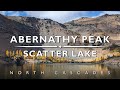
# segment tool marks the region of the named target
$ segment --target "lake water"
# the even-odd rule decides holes
[[[82,64],[78,63],[80,64],[72,63],[62,63],[46,64],[30,64],[28,63],[21,66],[13,65],[0,65],[0,78],[3,79],[113,79],[120,78],[120,66],[114,65],[115,66],[107,65],[109,66],[98,64],[88,64],[80,63]],[[11,75],[10,73],[11,71]]]

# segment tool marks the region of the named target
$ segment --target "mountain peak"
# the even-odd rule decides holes
[[[67,28],[73,31],[81,33],[82,32],[87,32],[91,33],[96,32],[111,33],[111,32],[114,33],[120,33],[120,14],[116,14],[108,15],[110,14],[106,14],[98,17],[92,18],[85,18],[87,17],[80,18],[76,20],[71,21],[71,22],[66,23],[64,24],[68,27]]]

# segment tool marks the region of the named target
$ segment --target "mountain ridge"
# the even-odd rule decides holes
[[[76,35],[80,37],[83,35],[87,36],[91,35],[95,36],[100,35],[100,36],[105,35],[110,35],[111,37],[111,44],[114,43],[115,43],[118,45],[120,45],[119,40],[120,42],[120,15],[105,15],[93,18],[82,17],[82,18],[68,22],[63,24],[52,20],[50,19],[41,19],[33,17],[29,17],[11,16],[6,16],[0,15],[0,42],[2,42],[0,46],[0,54],[2,54],[3,55],[6,49],[10,50],[11,49],[18,49],[20,48],[15,48],[15,45],[23,45],[21,44],[10,44],[10,40],[11,36],[16,35],[14,36],[25,35],[23,36],[29,35],[33,35],[50,36],[74,36]],[[62,43],[60,42],[59,44],[53,43],[48,43],[36,44],[39,45],[57,45],[55,46],[64,45],[81,45],[79,38],[75,44],[69,43]],[[60,48],[60,50],[65,50],[65,48]],[[40,48],[37,49],[43,50],[44,50],[44,48]],[[27,48],[22,48],[22,50],[25,50]],[[66,50],[70,50],[72,49],[66,48]],[[75,49],[76,51],[81,49]],[[36,49],[38,48],[32,48],[32,49]],[[46,49],[50,50],[49,48]],[[58,47],[57,49],[54,50],[58,50]],[[24,45],[26,45],[25,43]]]
[[[91,35],[94,30],[94,32],[101,32],[101,31],[105,33],[120,33],[120,15],[118,14],[110,15],[106,14],[98,17],[92,18],[82,18],[75,20],[73,20],[69,22],[68,22],[64,24],[68,27],[67,28],[71,30],[79,33],[80,32],[81,34],[82,30],[84,33],[84,31],[88,32],[89,31]],[[90,32],[91,30],[92,32]]]

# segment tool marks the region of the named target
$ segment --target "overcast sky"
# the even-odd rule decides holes
[[[80,18],[81,17],[93,17],[100,16],[106,14],[120,14],[120,11],[0,11],[1,14],[9,16],[25,16],[32,17],[43,18],[41,19],[46,18],[51,19],[58,22],[63,23],[76,19]]]

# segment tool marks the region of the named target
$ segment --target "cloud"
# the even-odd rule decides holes
[[[51,19],[58,22],[63,23],[73,20],[77,19],[81,17],[96,17],[106,14],[120,14],[120,11],[0,11],[1,14],[9,16],[26,16],[33,17],[42,18],[43,19],[44,18]]]
[[[49,18],[55,21],[57,21],[61,23],[63,23],[73,20],[83,17],[96,17],[106,14],[120,14],[120,11],[25,11],[29,17],[30,16],[40,18]]]
[[[88,12],[84,11],[26,11],[27,15],[30,16],[31,16],[39,18],[49,18],[56,21],[63,23],[77,18],[83,16]]]
[[[88,11],[0,11],[1,14],[8,16],[26,16],[33,17],[42,18],[43,19],[44,18],[51,19],[58,22],[63,23],[70,21],[74,19],[80,18],[81,17],[87,15]]]
[[[97,16],[101,16],[105,14],[110,14],[108,15],[115,14],[120,14],[120,11],[103,11]]]
[[[6,11],[0,11],[0,14],[6,15],[5,14]]]
[[[20,14],[20,12],[18,11],[0,11],[1,14],[8,16],[19,16]]]

